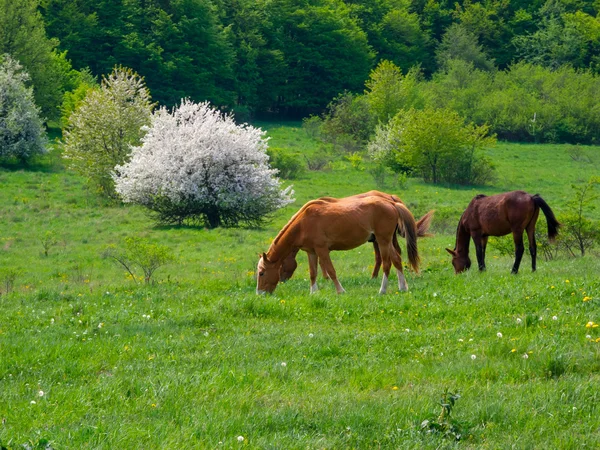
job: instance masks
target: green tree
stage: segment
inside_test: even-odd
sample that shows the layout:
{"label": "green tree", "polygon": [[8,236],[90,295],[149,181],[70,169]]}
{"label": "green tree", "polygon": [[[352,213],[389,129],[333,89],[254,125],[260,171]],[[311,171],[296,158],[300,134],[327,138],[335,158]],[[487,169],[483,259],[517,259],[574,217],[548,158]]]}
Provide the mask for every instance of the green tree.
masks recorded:
{"label": "green tree", "polygon": [[600,196],[595,193],[596,186],[600,184],[600,177],[592,177],[588,182],[582,185],[571,185],[574,192],[573,197],[567,205],[568,212],[562,220],[562,231],[561,242],[568,252],[573,256],[578,253],[585,257],[586,252],[594,247],[600,240],[600,222],[591,220],[584,215],[590,211],[594,210],[596,206],[596,202]]}
{"label": "green tree", "polygon": [[281,52],[285,66],[284,72],[285,78],[283,83],[274,83],[266,76],[263,81],[271,90],[276,102],[271,108],[295,114],[302,115],[324,108],[333,97],[344,90],[355,91],[361,87],[368,73],[374,56],[366,35],[352,16],[348,7],[340,0],[297,1],[293,0],[273,0],[266,11],[269,16],[269,28],[265,33],[270,47]]}
{"label": "green tree", "polygon": [[42,115],[47,119],[57,119],[59,115],[59,106],[61,102],[70,65],[65,54],[57,51],[58,40],[47,38],[43,19],[38,10],[38,0],[0,0],[0,54],[8,53],[21,63],[30,76],[30,82],[34,89],[34,96],[36,104],[41,108]]}
{"label": "green tree", "polygon": [[166,2],[158,0],[136,1],[56,0],[45,0],[44,9],[50,34],[59,38],[76,68],[89,67],[94,76],[109,72],[116,64],[130,67],[145,78],[148,87],[152,90],[154,99],[165,105],[176,105],[183,96],[199,100],[209,99],[217,104],[231,106],[234,100],[232,68],[234,53],[225,31],[219,22],[215,9],[210,0],[182,0]]}
{"label": "green tree", "polygon": [[465,124],[463,120],[455,111],[429,108],[421,110],[400,111],[387,126],[379,130],[374,140],[370,145],[370,152],[376,159],[384,162],[394,170],[411,171],[423,177],[427,181],[436,184],[442,182],[461,184],[482,184],[490,180],[493,170],[491,163],[480,154],[480,150],[495,144],[495,137],[488,135],[488,126],[479,127],[472,124]]}
{"label": "green tree", "polygon": [[39,111],[34,102],[32,88],[25,86],[29,75],[24,72],[22,66],[8,55],[0,55],[0,158],[15,157],[21,160],[28,160],[32,155],[46,153],[45,142],[46,144],[45,133],[39,115]]}
{"label": "green tree", "polygon": [[477,37],[473,34],[467,31],[465,27],[459,24],[453,24],[447,30],[441,42],[436,49],[436,58],[438,66],[441,70],[448,70],[449,66],[451,60],[459,59],[473,64],[474,68],[481,70],[491,71],[495,68],[494,64],[485,53],[482,46],[478,44]]}
{"label": "green tree", "polygon": [[114,167],[127,161],[131,151],[131,146],[138,145],[143,134],[142,126],[149,125],[153,107],[148,90],[142,78],[130,69],[115,68],[111,74],[103,79],[100,89],[90,89],[78,108],[69,117],[68,124],[64,132],[64,150],[63,157],[69,161],[69,166],[87,178],[102,194],[110,197],[114,196],[114,184],[110,174]]}
{"label": "green tree", "polygon": [[403,109],[410,109],[411,107],[420,108],[424,106],[425,100],[420,84],[421,73],[418,67],[411,69],[404,77],[400,68],[390,61],[384,60],[372,71],[369,78],[365,84],[366,88],[365,93],[366,100],[370,108],[371,113],[375,120],[384,123],[388,122],[399,111]]}

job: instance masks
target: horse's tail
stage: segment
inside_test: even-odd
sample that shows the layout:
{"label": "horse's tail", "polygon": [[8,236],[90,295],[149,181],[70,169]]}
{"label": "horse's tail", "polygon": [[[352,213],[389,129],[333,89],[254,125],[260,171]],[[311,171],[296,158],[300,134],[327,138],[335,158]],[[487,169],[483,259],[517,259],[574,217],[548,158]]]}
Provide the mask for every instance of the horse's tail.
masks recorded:
{"label": "horse's tail", "polygon": [[548,229],[548,237],[550,241],[554,241],[555,238],[558,234],[558,229],[561,225],[557,220],[553,212],[547,203],[543,199],[538,193],[532,196],[534,204],[542,210],[546,218]]}
{"label": "horse's tail", "polygon": [[432,210],[428,212],[416,222],[417,232],[417,237],[425,237],[432,236],[432,234],[428,232],[432,221],[435,210]]}
{"label": "horse's tail", "polygon": [[409,263],[413,270],[418,273],[420,260],[418,253],[417,242],[417,225],[412,214],[404,204],[398,203],[393,203],[399,215],[399,228],[404,231],[404,233],[406,240],[407,251]]}
{"label": "horse's tail", "polygon": [[[431,223],[435,210],[431,210],[422,217],[416,222],[417,232],[417,237],[429,237],[434,235],[428,232],[430,227]],[[405,233],[403,227],[398,227],[397,232],[401,237],[405,238]]]}

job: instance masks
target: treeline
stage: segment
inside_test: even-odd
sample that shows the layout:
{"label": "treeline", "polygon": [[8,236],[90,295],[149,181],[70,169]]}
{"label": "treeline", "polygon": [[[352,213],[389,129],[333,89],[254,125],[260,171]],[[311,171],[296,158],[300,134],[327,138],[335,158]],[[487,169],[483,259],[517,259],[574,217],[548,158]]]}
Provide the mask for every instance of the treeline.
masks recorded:
{"label": "treeline", "polygon": [[390,60],[405,73],[417,66],[427,80],[449,69],[448,61],[458,59],[472,64],[475,69],[486,72],[503,71],[522,60],[553,71],[565,65],[594,75],[600,71],[600,4],[594,0],[491,0],[483,2],[439,0],[27,0],[0,0],[0,54],[7,53],[20,62],[31,76],[36,102],[47,119],[58,119],[64,92],[74,91],[81,83],[111,72],[115,65],[128,66],[144,77],[155,101],[168,106],[176,105],[184,96],[196,101],[206,100],[245,119],[261,114],[302,117],[322,111],[332,98],[344,91],[361,92],[371,70],[382,60]]}

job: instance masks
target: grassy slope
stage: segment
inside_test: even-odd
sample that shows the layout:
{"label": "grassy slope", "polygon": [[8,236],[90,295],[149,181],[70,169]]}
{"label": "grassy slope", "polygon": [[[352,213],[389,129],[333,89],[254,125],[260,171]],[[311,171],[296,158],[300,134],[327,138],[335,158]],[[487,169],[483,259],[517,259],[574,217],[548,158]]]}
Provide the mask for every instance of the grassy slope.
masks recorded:
{"label": "grassy slope", "polygon": [[[210,230],[153,227],[141,209],[105,206],[85,190],[81,179],[55,165],[42,164],[29,170],[0,169],[0,272],[9,267],[21,270],[14,291],[0,298],[0,409],[0,443],[11,448],[48,439],[54,448],[237,448],[240,434],[249,448],[435,448],[441,445],[478,448],[599,447],[599,328],[585,328],[588,321],[600,322],[598,303],[600,264],[597,257],[539,263],[539,271],[532,275],[526,254],[520,276],[509,276],[512,260],[488,251],[489,271],[454,276],[443,246],[453,246],[452,228],[472,195],[520,188],[541,194],[559,215],[568,196],[570,183],[587,180],[594,168],[569,160],[564,146],[500,145],[491,153],[499,168],[498,183],[482,190],[435,187],[411,179],[403,189],[387,187],[402,197],[418,216],[432,207],[439,210],[450,232],[419,242],[425,268],[421,276],[408,275],[410,293],[377,296],[379,281],[369,279],[373,253],[368,246],[332,255],[347,294],[337,297],[331,284],[320,281],[322,291],[308,296],[306,257],[301,257],[297,275],[269,297],[255,297],[253,275],[258,251],[265,250],[281,226],[304,201],[323,195],[343,196],[375,188],[370,175],[336,161],[333,171],[310,173],[295,182],[297,202],[282,211],[262,230],[232,229]],[[159,285],[139,287],[100,255],[103,247],[131,234],[172,247],[180,262],[158,271]],[[437,399],[446,387],[462,393],[453,414],[464,435],[460,445],[418,431],[421,420],[438,415]],[[270,127],[271,145],[309,154],[317,149],[297,127]],[[58,242],[45,258],[40,240],[51,230]]]}

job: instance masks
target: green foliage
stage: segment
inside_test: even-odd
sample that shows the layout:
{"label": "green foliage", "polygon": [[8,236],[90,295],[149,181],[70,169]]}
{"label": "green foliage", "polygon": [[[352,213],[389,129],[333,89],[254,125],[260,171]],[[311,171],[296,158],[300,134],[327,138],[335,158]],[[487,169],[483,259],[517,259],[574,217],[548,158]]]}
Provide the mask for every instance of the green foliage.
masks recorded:
{"label": "green foliage", "polygon": [[39,110],[34,103],[32,89],[26,87],[25,83],[29,78],[28,74],[24,72],[22,66],[9,55],[0,55],[0,158],[17,158],[23,162],[35,155],[46,153],[46,136],[39,115]]}
{"label": "green foliage", "polygon": [[320,128],[320,138],[324,141],[332,144],[335,149],[340,149],[344,152],[348,153],[356,150],[364,146],[373,130],[374,118],[371,113],[365,96],[355,95],[345,91],[344,93],[339,95],[329,104]]}
{"label": "green foliage", "polygon": [[475,68],[486,71],[492,71],[495,67],[493,63],[485,53],[482,46],[478,44],[476,36],[468,32],[465,27],[459,24],[453,24],[447,30],[441,42],[436,49],[436,58],[438,66],[441,70],[446,71],[449,69],[450,61],[458,59],[472,64]]}
{"label": "green foliage", "polygon": [[411,68],[405,76],[402,73],[400,68],[390,61],[382,61],[371,73],[369,78],[365,83],[366,90],[365,95],[372,116],[375,122],[386,123],[401,110],[407,110],[411,108],[422,108],[425,102],[420,84],[420,69],[417,67]]}
{"label": "green foliage", "polygon": [[63,129],[67,127],[72,113],[77,110],[84,101],[90,89],[95,89],[99,87],[96,77],[95,78],[87,68],[79,72],[73,70],[73,86],[72,90],[65,92],[60,110],[61,110],[61,126]]}
{"label": "green foliage", "polygon": [[413,109],[400,113],[391,120],[386,129],[379,132],[374,141],[370,146],[370,150],[375,159],[383,162],[394,170],[405,172],[414,172],[429,182],[437,183],[444,182],[459,184],[484,184],[492,180],[493,166],[488,158],[479,154],[482,149],[492,146],[495,142],[495,137],[488,137],[488,126],[478,127],[472,124],[465,124],[458,114],[450,110],[427,108],[419,111]]}
{"label": "green foliage", "polygon": [[47,120],[59,119],[59,108],[67,81],[70,64],[67,60],[64,52],[57,51],[58,40],[47,38],[42,16],[38,10],[39,0],[0,0],[0,55],[6,53],[20,62],[31,77],[31,82],[34,87],[34,96],[37,106],[41,108],[42,116]]}
{"label": "green foliage", "polygon": [[[125,269],[130,276],[136,283],[142,278],[146,284],[150,284],[155,271],[161,267],[174,261],[175,257],[171,249],[167,246],[147,243],[143,239],[136,237],[129,237],[124,239],[124,241],[121,246],[110,245],[103,251],[103,256],[112,260]],[[143,277],[136,274],[137,269],[142,271]]]}
{"label": "green foliage", "polygon": [[595,189],[600,183],[600,178],[596,177],[592,177],[588,182],[582,185],[572,185],[573,192],[573,196],[566,205],[567,213],[561,220],[562,225],[561,230],[560,241],[570,254],[574,256],[578,253],[582,256],[600,242],[600,222],[589,219],[586,215],[590,212],[594,210],[600,195],[595,193]]}
{"label": "green foliage", "polygon": [[58,241],[54,232],[48,229],[39,239],[43,249],[44,256],[48,258],[50,249],[58,244]]}
{"label": "green foliage", "polygon": [[71,168],[87,178],[89,183],[105,196],[111,197],[115,195],[111,173],[116,165],[122,164],[128,159],[132,146],[139,145],[143,132],[142,127],[149,124],[153,107],[148,90],[142,78],[130,69],[118,67],[108,76],[103,79],[100,89],[87,89],[85,97],[74,112],[69,115],[68,124],[64,132],[64,148],[63,157],[67,159]]}
{"label": "green foliage", "polygon": [[279,171],[278,176],[284,179],[295,179],[300,177],[305,171],[305,164],[302,158],[297,154],[293,154],[283,149],[271,147],[267,149],[267,153],[269,156],[269,165]]}
{"label": "green foliage", "polygon": [[446,388],[440,399],[441,412],[437,418],[424,420],[421,424],[421,430],[428,433],[440,434],[443,438],[449,438],[457,441],[461,440],[462,434],[463,433],[460,429],[450,418],[456,402],[461,396],[457,393],[452,393]]}

